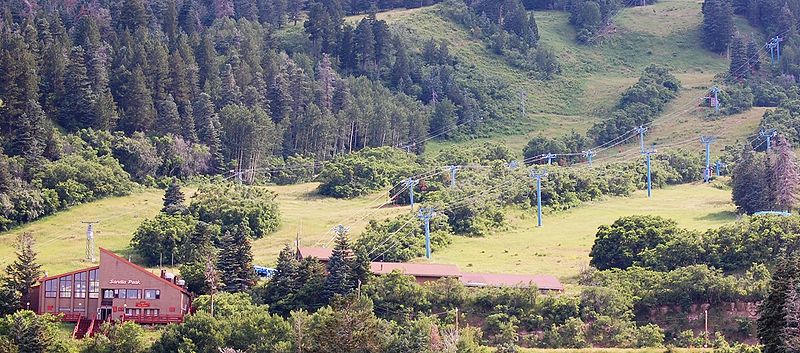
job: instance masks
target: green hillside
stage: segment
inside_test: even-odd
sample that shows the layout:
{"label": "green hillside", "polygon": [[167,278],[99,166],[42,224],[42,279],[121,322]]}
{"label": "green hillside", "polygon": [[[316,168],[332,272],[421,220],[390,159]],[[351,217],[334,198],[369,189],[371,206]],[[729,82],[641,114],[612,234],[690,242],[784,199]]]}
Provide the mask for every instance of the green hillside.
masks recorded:
{"label": "green hillside", "polygon": [[[545,228],[534,228],[535,220],[530,211],[512,210],[508,211],[509,226],[486,237],[476,238],[454,237],[454,243],[443,251],[434,253],[433,263],[453,263],[472,271],[553,274],[567,281],[588,264],[588,255],[598,225],[612,223],[618,217],[635,214],[654,214],[676,219],[687,228],[704,229],[735,220],[734,206],[730,203],[730,192],[699,184],[656,189],[653,199],[647,199],[641,191],[628,198],[613,198],[583,205],[573,210],[545,215]],[[0,233],[0,267],[13,260],[12,239],[18,232],[32,231],[36,237],[40,261],[48,273],[58,273],[87,266],[83,260],[85,252],[85,227],[80,220],[101,220],[95,232],[96,244],[124,255],[130,255],[128,245],[134,231],[144,219],[154,217],[162,205],[161,190],[145,189],[125,197],[110,198],[76,207],[9,232]],[[322,197],[314,193],[318,183],[268,187],[277,193],[282,225],[278,231],[253,242],[253,253],[257,264],[272,265],[281,249],[299,236],[302,246],[330,246],[333,235],[328,230],[340,223],[349,226],[353,235],[360,234],[370,219],[380,219],[408,212],[408,207],[377,208],[385,201],[385,193],[381,192],[365,197],[343,200]]]}
{"label": "green hillside", "polygon": [[[520,114],[517,92],[528,91],[527,117],[514,119],[514,127],[511,132],[499,132],[489,139],[504,142],[519,151],[531,136],[538,134],[555,136],[573,129],[583,133],[595,122],[605,117],[608,110],[615,105],[622,91],[634,83],[647,65],[656,64],[668,67],[681,81],[684,88],[679,97],[670,103],[658,121],[654,136],[659,143],[679,141],[702,131],[717,131],[725,126],[725,140],[734,141],[753,129],[763,112],[757,110],[716,120],[706,120],[704,108],[695,107],[717,74],[725,72],[728,66],[727,58],[713,54],[701,47],[697,30],[701,23],[700,2],[685,0],[671,0],[649,6],[623,9],[615,19],[615,24],[599,45],[587,46],[576,44],[574,28],[568,22],[568,13],[561,11],[535,12],[542,45],[553,50],[561,63],[562,73],[549,81],[538,80],[513,67],[503,58],[495,54],[460,25],[444,17],[439,6],[418,9],[390,11],[378,15],[399,32],[413,38],[432,39],[447,42],[466,75],[461,80],[479,79],[504,88],[498,95],[504,97],[504,112],[513,117]],[[427,149],[433,151],[454,142],[432,142]],[[739,21],[740,32],[757,33],[743,21]],[[458,143],[475,143],[479,140]]]}

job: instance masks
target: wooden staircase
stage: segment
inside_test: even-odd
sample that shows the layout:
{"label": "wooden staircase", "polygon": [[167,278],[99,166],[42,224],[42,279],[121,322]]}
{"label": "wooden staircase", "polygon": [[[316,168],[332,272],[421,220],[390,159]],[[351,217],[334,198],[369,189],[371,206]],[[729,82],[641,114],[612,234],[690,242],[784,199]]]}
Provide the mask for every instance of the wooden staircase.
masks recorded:
{"label": "wooden staircase", "polygon": [[88,335],[86,334],[91,332],[89,331],[93,331],[94,325],[94,321],[86,318],[80,318],[76,324],[74,331],[73,329],[72,338],[75,339],[82,339]]}

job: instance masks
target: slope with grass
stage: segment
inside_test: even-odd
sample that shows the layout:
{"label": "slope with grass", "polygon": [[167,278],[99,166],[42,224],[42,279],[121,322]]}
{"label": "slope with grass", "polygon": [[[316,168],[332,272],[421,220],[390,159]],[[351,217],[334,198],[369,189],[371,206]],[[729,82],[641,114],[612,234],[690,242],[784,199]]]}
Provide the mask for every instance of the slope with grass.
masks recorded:
{"label": "slope with grass", "polygon": [[[502,111],[511,122],[506,129],[499,129],[488,139],[504,142],[519,152],[531,137],[538,134],[557,136],[574,129],[583,133],[594,123],[606,117],[624,90],[635,82],[645,67],[651,64],[666,66],[682,81],[684,88],[679,97],[668,105],[655,132],[659,143],[682,141],[686,135],[698,131],[718,131],[718,127],[736,125],[745,127],[727,129],[725,137],[732,141],[744,138],[750,126],[756,125],[760,115],[752,112],[712,120],[706,118],[709,109],[698,107],[699,99],[706,94],[716,75],[727,71],[728,61],[726,57],[714,54],[702,48],[698,34],[702,19],[699,2],[688,0],[671,0],[648,6],[622,9],[614,20],[614,26],[599,44],[591,46],[577,45],[574,29],[568,22],[568,13],[561,11],[543,11],[535,13],[543,47],[553,50],[562,66],[562,73],[549,81],[537,80],[508,64],[505,59],[491,52],[484,43],[474,37],[463,27],[444,17],[439,6],[382,13],[378,17],[387,21],[398,32],[421,43],[429,38],[447,42],[465,74],[459,78],[466,81],[478,79],[483,82],[491,82],[502,89],[493,93],[503,105]],[[528,92],[527,116],[519,118],[519,103],[515,97],[522,90]],[[479,143],[486,138],[463,142],[433,142],[427,150],[436,152],[446,145]],[[743,33],[758,33],[741,21],[736,22]]]}
{"label": "slope with grass", "polygon": [[598,226],[612,223],[619,217],[642,214],[655,215],[675,219],[682,227],[699,230],[716,227],[736,219],[735,209],[730,200],[730,191],[703,184],[689,184],[654,190],[653,198],[648,199],[645,192],[640,191],[627,198],[611,198],[603,201],[584,204],[577,208],[562,212],[544,215],[544,226],[537,229],[534,210],[508,212],[509,227],[490,236],[478,238],[455,237],[452,245],[441,251],[434,253],[433,262],[458,264],[462,269],[477,272],[531,273],[550,274],[573,283],[582,268],[588,267],[589,255]]}
{"label": "slope with grass", "polygon": [[[508,210],[509,227],[484,238],[454,237],[453,245],[434,254],[432,262],[457,264],[466,270],[488,272],[533,273],[552,274],[569,281],[587,264],[596,229],[600,224],[609,224],[619,217],[634,214],[652,214],[677,219],[681,226],[701,230],[733,221],[736,217],[728,191],[701,184],[691,184],[656,190],[650,200],[641,191],[628,198],[613,198],[583,205],[568,211],[545,215],[545,227],[535,228],[535,220],[531,210]],[[58,273],[87,266],[83,260],[85,251],[85,227],[80,220],[101,220],[95,232],[96,244],[127,256],[130,252],[128,245],[134,231],[143,220],[156,215],[162,204],[162,190],[146,189],[125,197],[111,198],[76,207],[10,232],[0,234],[0,267],[13,260],[13,238],[18,232],[32,231],[36,238],[40,261],[49,273]],[[256,264],[273,265],[279,251],[299,238],[301,246],[329,246],[332,238],[331,228],[340,223],[350,227],[354,237],[361,233],[369,220],[395,216],[408,211],[408,207],[380,207],[385,201],[386,193],[378,193],[365,197],[348,200],[326,198],[315,194],[316,183],[268,187],[277,193],[282,225],[278,231],[253,242],[253,251]]]}

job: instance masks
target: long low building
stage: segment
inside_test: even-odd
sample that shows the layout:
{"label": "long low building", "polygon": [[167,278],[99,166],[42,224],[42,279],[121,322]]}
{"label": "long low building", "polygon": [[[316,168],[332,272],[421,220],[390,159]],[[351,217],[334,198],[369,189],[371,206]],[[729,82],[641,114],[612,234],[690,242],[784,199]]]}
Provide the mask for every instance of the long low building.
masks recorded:
{"label": "long low building", "polygon": [[[463,272],[455,265],[443,264],[385,262],[370,262],[370,269],[373,274],[384,275],[396,271],[412,276],[419,282],[434,281],[443,278],[458,278],[466,287],[510,287],[527,288],[533,285],[543,292],[563,292],[564,286],[556,277],[548,275],[493,274],[489,273],[475,273]],[[300,259],[313,257],[324,263],[329,261],[333,249],[316,247],[298,247],[296,257]]]}
{"label": "long low building", "polygon": [[77,322],[76,330],[91,330],[96,327],[96,323],[109,320],[120,321],[132,321],[145,324],[162,324],[182,322],[184,317],[191,309],[191,296],[176,277],[162,271],[160,276],[123,258],[104,248],[100,248],[100,257],[98,265],[62,274],[41,278],[38,285],[33,287],[30,306],[32,310],[40,314],[50,313],[62,314],[65,321]]}

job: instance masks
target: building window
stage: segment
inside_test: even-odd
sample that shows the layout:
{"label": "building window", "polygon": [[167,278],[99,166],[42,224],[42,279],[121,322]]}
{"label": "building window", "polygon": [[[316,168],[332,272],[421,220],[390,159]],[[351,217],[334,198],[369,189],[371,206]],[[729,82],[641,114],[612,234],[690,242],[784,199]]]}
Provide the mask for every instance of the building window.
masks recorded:
{"label": "building window", "polygon": [[115,296],[115,298],[119,298],[124,299],[126,298],[126,290],[124,289],[116,289],[114,290]]}
{"label": "building window", "polygon": [[144,315],[147,316],[159,316],[159,309],[144,309]]}
{"label": "building window", "polygon": [[156,289],[145,289],[144,292],[144,299],[152,300],[156,299],[160,299],[160,290]]}
{"label": "building window", "polygon": [[103,298],[106,299],[111,299],[115,298],[115,291],[111,289],[104,289],[103,292]]}
{"label": "building window", "polygon": [[98,270],[97,269],[89,271],[89,298],[98,298],[100,289],[99,288],[99,283]]}
{"label": "building window", "polygon": [[55,280],[49,280],[45,282],[45,297],[48,298],[56,298],[57,296],[57,281]]}
{"label": "building window", "polygon": [[141,315],[141,309],[137,308],[126,308],[125,311],[125,315],[128,316],[137,316]]}
{"label": "building window", "polygon": [[87,272],[79,272],[74,275],[75,287],[75,298],[86,298],[87,284],[86,279],[87,281]]}
{"label": "building window", "polygon": [[127,289],[127,298],[130,299],[140,299],[141,297],[141,290],[137,289]]}
{"label": "building window", "polygon": [[64,306],[67,304],[63,304],[59,306],[58,311],[61,312],[72,312],[71,307],[67,306]]}
{"label": "building window", "polygon": [[73,276],[70,275],[59,278],[59,292],[60,292],[59,296],[62,298],[70,298],[72,294],[72,277]]}

